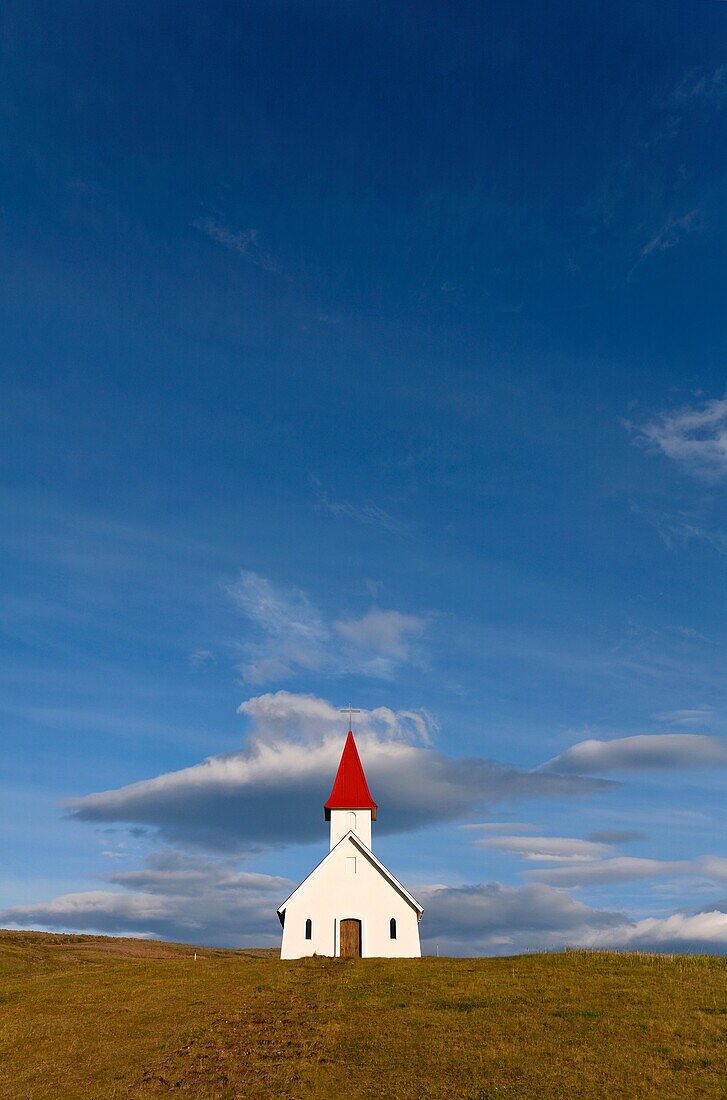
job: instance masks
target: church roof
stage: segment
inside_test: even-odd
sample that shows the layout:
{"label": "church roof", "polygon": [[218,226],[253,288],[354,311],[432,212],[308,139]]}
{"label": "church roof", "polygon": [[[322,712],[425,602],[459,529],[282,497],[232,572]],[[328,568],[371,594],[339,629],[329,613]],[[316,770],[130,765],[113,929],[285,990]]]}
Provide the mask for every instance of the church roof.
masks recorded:
{"label": "church roof", "polygon": [[330,819],[330,810],[335,809],[346,809],[350,810],[363,809],[372,810],[372,820],[376,819],[377,805],[370,793],[352,731],[349,729],[330,797],[324,806],[326,820]]}
{"label": "church roof", "polygon": [[326,855],[314,869],[280,906],[277,911],[279,918],[283,924],[284,913],[292,899],[297,895],[316,877],[318,872],[327,862],[333,858],[335,852],[346,843],[352,843],[373,865],[380,872],[382,877],[417,911],[419,921],[424,911],[420,904],[352,830],[349,830],[334,847]]}

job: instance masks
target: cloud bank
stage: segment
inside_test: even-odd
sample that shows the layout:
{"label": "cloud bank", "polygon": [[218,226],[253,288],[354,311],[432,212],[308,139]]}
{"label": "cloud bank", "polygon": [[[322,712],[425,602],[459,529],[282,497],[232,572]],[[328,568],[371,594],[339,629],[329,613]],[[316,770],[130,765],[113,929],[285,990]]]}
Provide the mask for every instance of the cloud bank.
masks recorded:
{"label": "cloud bank", "polygon": [[[107,882],[115,888],[59,896],[46,903],[17,906],[0,911],[0,920],[4,926],[153,937],[212,947],[279,946],[279,925],[274,911],[293,886],[287,879],[238,871],[230,861],[167,852],[150,855],[143,869],[109,876]],[[499,955],[574,947],[727,953],[727,913],[718,909],[691,915],[679,914],[634,922],[621,913],[595,909],[542,882],[513,888],[497,882],[459,886],[414,886],[426,909],[422,929],[423,952],[459,955]]]}
{"label": "cloud bank", "polygon": [[621,914],[595,910],[559,891],[540,884],[512,888],[497,882],[457,887],[427,887],[418,889],[418,896],[426,910],[421,929],[425,947],[432,952],[437,944],[443,954],[509,954],[521,951],[564,947],[603,928],[612,928],[623,924],[627,919]]}
{"label": "cloud bank", "polygon": [[190,857],[175,851],[151,854],[143,870],[109,875],[106,881],[122,889],[90,891],[59,896],[46,903],[13,907],[0,912],[0,920],[9,925],[118,935],[127,934],[219,946],[277,946],[279,942],[279,924],[274,910],[294,886],[288,879],[236,870],[229,862]]}
{"label": "cloud bank", "polygon": [[727,955],[727,912],[717,909],[690,915],[678,913],[665,917],[632,921],[622,913],[591,908],[558,889],[540,883],[512,888],[496,882],[458,887],[419,887],[418,894],[426,909],[421,928],[424,952],[457,955],[502,955],[575,947],[611,950],[640,950],[675,953],[699,952]]}
{"label": "cloud bank", "polygon": [[663,918],[649,918],[627,925],[611,929],[601,930],[584,938],[583,946],[602,949],[639,950],[672,953],[698,953],[727,954],[727,912],[714,910],[710,912],[701,912],[690,916],[679,913]]}
{"label": "cloud bank", "polygon": [[[342,716],[330,703],[316,697],[280,692],[251,698],[239,708],[252,724],[249,738],[240,752],[208,758],[200,764],[117,789],[91,794],[71,801],[67,811],[76,820],[150,827],[169,843],[220,852],[242,851],[319,840],[323,833],[323,812],[342,747]],[[575,776],[526,772],[481,758],[452,759],[429,746],[435,725],[426,713],[377,709],[357,714],[356,732],[371,790],[382,808],[377,822],[380,834],[408,831],[428,824],[459,819],[480,807],[529,798],[583,795],[609,789],[606,781]]]}

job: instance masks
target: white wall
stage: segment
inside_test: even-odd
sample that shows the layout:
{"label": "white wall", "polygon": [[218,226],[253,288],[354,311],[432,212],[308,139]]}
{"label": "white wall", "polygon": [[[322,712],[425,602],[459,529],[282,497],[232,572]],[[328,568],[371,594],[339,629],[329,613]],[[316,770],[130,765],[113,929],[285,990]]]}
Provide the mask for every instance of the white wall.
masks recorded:
{"label": "white wall", "polygon": [[[417,912],[381,873],[374,863],[349,838],[337,848],[303,885],[286,907],[281,954],[281,959],[293,959],[311,955],[337,956],[339,952],[339,928],[341,919],[352,918],[361,920],[362,957],[421,957]],[[390,939],[389,923],[393,916],[397,922],[397,939]],[[312,921],[312,940],[305,940],[305,922],[309,917]],[[355,874],[346,862],[355,858]]]}
{"label": "white wall", "polygon": [[330,815],[330,850],[350,831],[354,831],[367,847],[372,851],[372,819],[370,810],[338,810],[334,809],[329,811]]}

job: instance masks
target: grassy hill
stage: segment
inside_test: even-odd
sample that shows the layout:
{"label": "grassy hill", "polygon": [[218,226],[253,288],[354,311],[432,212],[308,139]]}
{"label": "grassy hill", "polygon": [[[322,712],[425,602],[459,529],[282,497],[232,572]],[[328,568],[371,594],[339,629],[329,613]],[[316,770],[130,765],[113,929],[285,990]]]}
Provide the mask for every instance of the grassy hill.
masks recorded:
{"label": "grassy hill", "polygon": [[210,1098],[438,1098],[509,1100],[516,1098],[638,1098],[725,1097],[727,1093],[727,961],[708,957],[656,957],[578,952],[497,959],[321,960],[282,963],[269,952],[202,950],[176,945],[137,940],[0,932],[0,1096],[5,1100],[82,1100],[177,1095]]}

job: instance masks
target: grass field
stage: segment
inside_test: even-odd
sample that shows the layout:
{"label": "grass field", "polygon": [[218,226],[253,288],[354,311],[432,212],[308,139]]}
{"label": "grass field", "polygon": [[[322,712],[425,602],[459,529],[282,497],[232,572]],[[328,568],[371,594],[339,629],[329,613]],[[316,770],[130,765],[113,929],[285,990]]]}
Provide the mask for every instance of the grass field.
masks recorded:
{"label": "grass field", "polygon": [[200,950],[195,963],[191,947],[137,940],[0,932],[0,1096],[5,1100],[62,1100],[179,1095],[207,1098],[391,1098],[452,1097],[467,1100],[511,1100],[515,1098],[658,1098],[727,1097],[727,961],[708,957],[657,957],[578,952],[497,959],[345,960],[314,959],[282,963],[269,952]]}

